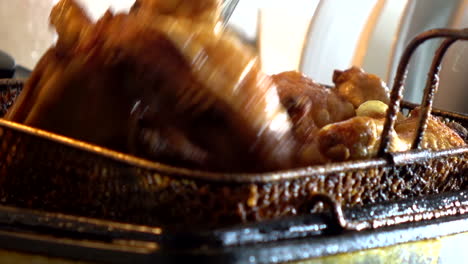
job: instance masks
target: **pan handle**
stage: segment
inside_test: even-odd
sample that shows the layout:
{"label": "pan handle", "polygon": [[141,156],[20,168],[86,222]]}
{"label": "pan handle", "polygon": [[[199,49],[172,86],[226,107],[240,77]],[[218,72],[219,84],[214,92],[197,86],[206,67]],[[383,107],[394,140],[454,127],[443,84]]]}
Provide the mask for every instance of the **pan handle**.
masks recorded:
{"label": "pan handle", "polygon": [[395,125],[398,112],[400,111],[400,106],[403,95],[404,85],[406,79],[409,62],[414,52],[421,44],[430,39],[441,38],[448,38],[440,47],[437,51],[430,70],[426,84],[422,108],[422,114],[419,120],[419,125],[415,139],[411,148],[419,148],[427,126],[427,120],[432,109],[433,97],[437,90],[439,83],[438,73],[440,72],[440,67],[443,57],[450,46],[458,40],[468,40],[468,28],[463,29],[435,29],[424,32],[413,39],[406,48],[399,63],[390,97],[390,103],[382,134],[382,138],[379,149],[378,156],[386,156],[390,153],[391,131]]}

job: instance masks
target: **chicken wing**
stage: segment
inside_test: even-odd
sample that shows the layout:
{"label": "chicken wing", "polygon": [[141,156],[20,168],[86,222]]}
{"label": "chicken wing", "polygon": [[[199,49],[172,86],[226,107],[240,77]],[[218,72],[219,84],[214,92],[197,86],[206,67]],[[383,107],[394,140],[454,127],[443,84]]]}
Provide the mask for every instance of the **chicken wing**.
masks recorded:
{"label": "chicken wing", "polygon": [[388,104],[389,102],[389,90],[386,85],[378,76],[364,72],[361,68],[356,67],[352,67],[345,71],[335,71],[333,78],[338,93],[352,103],[356,108],[365,102],[371,100],[378,100]]}
{"label": "chicken wing", "polygon": [[283,104],[292,120],[294,133],[296,140],[300,142],[297,152],[296,160],[298,166],[324,163],[326,161],[318,149],[317,133],[319,129],[329,124],[348,119],[356,115],[352,104],[337,94],[336,89],[327,88],[315,82],[311,79],[298,72],[290,71],[271,76],[278,86],[278,93]]}
{"label": "chicken wing", "polygon": [[311,79],[298,72],[292,71],[290,72],[285,72],[272,76],[278,87],[278,93],[282,103],[286,108],[293,121],[295,127],[295,131],[300,140],[306,142],[310,140],[314,136],[313,132],[318,129],[328,124],[344,120],[354,116],[355,112],[353,105],[336,93],[336,89],[330,89],[318,84]]}

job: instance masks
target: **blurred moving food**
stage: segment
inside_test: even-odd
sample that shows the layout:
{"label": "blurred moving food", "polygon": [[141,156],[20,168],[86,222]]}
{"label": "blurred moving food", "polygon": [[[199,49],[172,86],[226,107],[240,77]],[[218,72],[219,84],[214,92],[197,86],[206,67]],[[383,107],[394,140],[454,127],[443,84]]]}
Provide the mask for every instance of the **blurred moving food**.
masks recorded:
{"label": "blurred moving food", "polygon": [[292,146],[289,119],[276,94],[276,88],[270,77],[261,72],[255,54],[228,32],[221,31],[219,25],[219,1],[185,1],[178,5],[159,6],[160,1],[137,1],[129,14],[113,14],[109,11],[96,23],[91,23],[83,11],[74,1],[65,0],[58,3],[51,15],[51,20],[59,35],[58,44],[51,48],[40,61],[17,103],[8,115],[8,119],[116,149],[174,164],[180,161],[185,165],[206,166],[221,170],[250,170],[254,169],[271,170],[291,167]]}
{"label": "blurred moving food", "polygon": [[[220,0],[183,1],[179,0],[137,0],[128,14],[107,12],[95,24],[74,0],[62,0],[52,9],[51,22],[59,36],[55,45],[49,49],[39,62],[19,98],[6,117],[10,120],[168,164],[190,168],[218,171],[266,171],[279,170],[334,161],[343,161],[375,157],[382,129],[384,104],[388,103],[388,90],[382,80],[357,68],[335,73],[335,88],[327,88],[296,72],[287,72],[273,76],[262,73],[256,53],[229,31],[222,28],[220,14]],[[437,149],[465,145],[464,140],[444,124],[434,119],[426,136],[427,147]],[[406,151],[409,147],[407,139],[412,137],[417,118],[399,119],[408,126],[394,138],[392,151]],[[437,133],[448,137],[438,139]]]}

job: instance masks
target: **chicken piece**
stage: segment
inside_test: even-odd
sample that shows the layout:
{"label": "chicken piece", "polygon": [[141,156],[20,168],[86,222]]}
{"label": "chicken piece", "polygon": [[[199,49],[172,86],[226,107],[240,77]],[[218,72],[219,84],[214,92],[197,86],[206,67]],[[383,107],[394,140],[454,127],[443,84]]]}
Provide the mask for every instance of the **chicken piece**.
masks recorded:
{"label": "chicken piece", "polygon": [[[341,161],[371,158],[376,156],[380,144],[387,107],[384,107],[380,101],[369,101],[360,106],[357,110],[358,116],[348,120],[328,125],[319,131],[318,138],[320,152],[327,158],[334,161]],[[439,150],[466,145],[463,139],[446,125],[431,115],[428,120],[428,126],[423,141],[422,147],[426,149]],[[392,139],[390,146],[390,151],[395,152],[402,152],[410,149],[416,133],[418,122],[419,109],[416,109],[411,112],[411,117],[404,119],[402,118],[398,119],[394,130],[391,131]]]}
{"label": "chicken piece", "polygon": [[[431,115],[427,119],[427,128],[421,146],[424,149],[440,150],[467,145],[462,137],[437,118]],[[416,131],[417,131],[420,114],[420,108],[417,108],[410,112],[409,118],[395,124],[395,129],[401,139],[411,145],[414,140]]]}
{"label": "chicken piece", "polygon": [[[318,134],[318,139],[320,152],[327,158],[333,161],[340,161],[364,159],[376,157],[381,140],[381,136],[384,124],[384,119],[378,119],[366,116],[358,116],[347,120],[329,125],[320,130]],[[393,151],[404,151],[409,149],[409,145],[398,137],[395,132],[392,132],[393,136],[390,149]]]}
{"label": "chicken piece", "polygon": [[329,124],[340,121],[345,120],[354,116],[355,112],[353,105],[337,94],[335,89],[330,89],[316,83],[309,78],[298,72],[290,71],[271,76],[278,86],[278,92],[282,103],[287,109],[292,121],[294,128],[295,137],[302,144],[299,148],[297,158],[300,165],[308,165],[326,162],[318,150],[318,144],[316,135],[319,129]]}
{"label": "chicken piece", "polygon": [[447,123],[447,126],[453,130],[455,132],[468,144],[468,129],[466,128],[462,125],[461,124],[454,121]]}
{"label": "chicken piece", "polygon": [[376,75],[366,73],[361,69],[357,67],[353,67],[345,71],[335,71],[333,78],[338,93],[352,103],[356,108],[365,102],[371,100],[379,100],[386,104],[389,104],[389,90],[384,82]]}
{"label": "chicken piece", "polygon": [[[51,48],[39,63],[16,104],[7,115],[7,119],[126,152],[130,152],[148,158],[183,166],[231,171],[251,171],[284,169],[292,166],[295,143],[292,134],[292,124],[277,95],[276,86],[270,77],[261,72],[255,54],[228,32],[220,31],[216,23],[211,23],[208,14],[218,17],[219,1],[181,1],[175,8],[162,7],[172,1],[139,0],[131,13],[114,15],[109,12],[95,24],[90,24],[78,6],[72,0],[62,0],[53,10],[51,20],[60,35],[56,46]],[[215,8],[198,12],[196,6],[204,2],[217,4],[206,6]],[[173,147],[167,147],[167,140]],[[162,135],[168,139],[160,140]]]}
{"label": "chicken piece", "polygon": [[[363,159],[372,157],[376,155],[379,147],[380,137],[383,129],[385,114],[387,110],[388,106],[382,102],[373,100],[362,104],[356,111],[357,116],[348,120],[328,125],[318,132],[318,140],[320,144],[319,148],[325,157],[333,161],[341,161]],[[392,142],[393,149],[399,146],[398,138]]]}
{"label": "chicken piece", "polygon": [[355,111],[353,105],[337,94],[335,89],[330,89],[318,84],[311,79],[298,72],[292,71],[285,72],[272,76],[278,87],[278,93],[282,103],[286,108],[293,122],[296,135],[301,142],[306,142],[311,141],[315,137],[314,132],[319,129],[328,124],[348,119],[355,115]]}

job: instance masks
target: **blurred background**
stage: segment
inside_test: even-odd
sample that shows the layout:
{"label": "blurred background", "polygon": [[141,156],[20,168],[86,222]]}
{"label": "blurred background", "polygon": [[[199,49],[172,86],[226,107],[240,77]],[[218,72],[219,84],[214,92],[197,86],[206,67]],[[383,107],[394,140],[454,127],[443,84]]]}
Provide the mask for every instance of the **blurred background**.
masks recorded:
{"label": "blurred background", "polygon": [[[339,0],[241,0],[230,20],[230,27],[257,50],[261,58],[264,71],[271,74],[289,70],[299,70],[319,82],[330,85],[333,70],[347,68],[353,65],[362,67],[367,71],[378,75],[391,85],[399,58],[406,44],[417,34],[428,29],[442,27],[459,28],[468,27],[468,0],[362,0],[358,1]],[[54,31],[48,25],[49,12],[57,0],[0,0],[0,49],[12,55],[18,64],[32,69],[40,57],[56,38]],[[444,109],[468,113],[468,43],[461,42],[454,45],[448,53],[444,61],[441,77],[441,86],[434,106]],[[405,93],[405,99],[415,102],[419,102],[427,73],[433,54],[440,41],[431,41],[422,46],[412,61]],[[133,4],[134,0],[76,0],[84,6],[92,18],[98,19],[109,7],[118,12],[125,12]]]}

